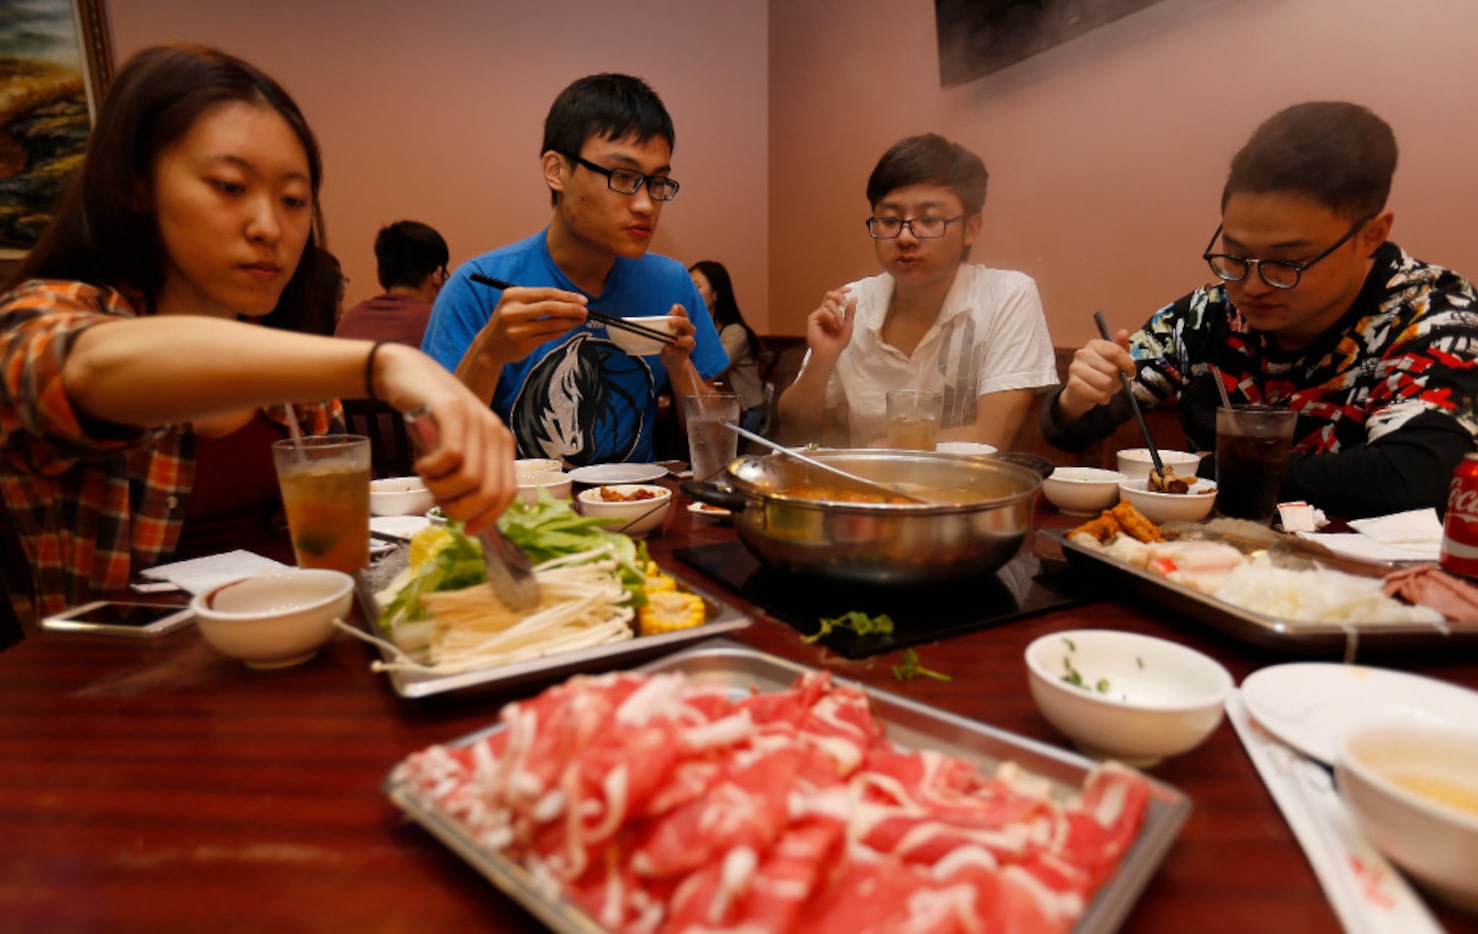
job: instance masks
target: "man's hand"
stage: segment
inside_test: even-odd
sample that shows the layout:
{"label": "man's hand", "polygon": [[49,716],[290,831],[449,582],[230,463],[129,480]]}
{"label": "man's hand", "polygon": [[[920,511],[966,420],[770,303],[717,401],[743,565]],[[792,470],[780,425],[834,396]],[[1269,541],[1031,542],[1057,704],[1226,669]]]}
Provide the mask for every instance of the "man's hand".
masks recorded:
{"label": "man's hand", "polygon": [[581,325],[586,320],[586,295],[549,287],[527,288],[514,287],[505,290],[491,317],[477,338],[483,353],[490,355],[503,364],[520,362],[543,343],[556,338]]}
{"label": "man's hand", "polygon": [[829,372],[842,352],[851,341],[856,309],[856,297],[849,297],[844,290],[828,291],[822,304],[807,317],[806,339],[814,361],[819,362]]}
{"label": "man's hand", "polygon": [[661,354],[662,361],[670,376],[681,370],[688,361],[692,352],[696,345],[695,328],[682,305],[674,304],[671,308],[669,314],[673,319],[673,335],[676,340],[674,344],[664,344]]}
{"label": "man's hand", "polygon": [[1068,372],[1068,379],[1058,399],[1058,410],[1064,422],[1075,422],[1094,407],[1107,403],[1121,389],[1120,372],[1133,379],[1138,369],[1128,351],[1130,331],[1122,329],[1114,333],[1114,341],[1094,339],[1076,351]]}

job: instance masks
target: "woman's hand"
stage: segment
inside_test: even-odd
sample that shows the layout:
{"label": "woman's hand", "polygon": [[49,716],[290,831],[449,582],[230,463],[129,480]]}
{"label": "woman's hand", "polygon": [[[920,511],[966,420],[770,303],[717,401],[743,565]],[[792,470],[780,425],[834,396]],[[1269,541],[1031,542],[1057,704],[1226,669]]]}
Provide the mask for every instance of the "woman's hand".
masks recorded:
{"label": "woman's hand", "polygon": [[401,413],[423,408],[436,420],[438,447],[416,459],[415,468],[448,518],[464,522],[470,535],[492,526],[518,492],[514,466],[516,447],[514,436],[493,411],[455,377],[436,362],[408,345],[386,344],[376,357],[375,382],[378,394]]}

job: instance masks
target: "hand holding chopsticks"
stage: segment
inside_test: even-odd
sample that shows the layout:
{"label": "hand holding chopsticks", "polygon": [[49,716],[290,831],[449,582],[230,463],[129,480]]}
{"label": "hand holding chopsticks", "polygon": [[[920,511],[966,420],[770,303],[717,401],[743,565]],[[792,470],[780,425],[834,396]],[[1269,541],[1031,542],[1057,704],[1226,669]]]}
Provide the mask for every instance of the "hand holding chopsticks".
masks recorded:
{"label": "hand holding chopsticks", "polygon": [[[679,340],[672,335],[633,322],[621,317],[596,310],[587,306],[586,311],[588,319],[608,327],[624,330],[649,338],[667,346],[676,346]],[[502,290],[518,287],[515,283],[473,272],[468,275],[472,281],[485,286]]]}
{"label": "hand holding chopsticks", "polygon": [[[1122,370],[1118,373],[1122,389],[1128,397],[1129,404],[1143,435],[1152,460],[1155,475],[1165,477],[1164,467],[1157,448],[1152,438],[1146,421],[1135,397],[1128,377]],[[1112,341],[1113,337],[1107,325],[1104,315],[1101,310],[1094,313],[1094,318],[1100,333],[1104,340]]]}

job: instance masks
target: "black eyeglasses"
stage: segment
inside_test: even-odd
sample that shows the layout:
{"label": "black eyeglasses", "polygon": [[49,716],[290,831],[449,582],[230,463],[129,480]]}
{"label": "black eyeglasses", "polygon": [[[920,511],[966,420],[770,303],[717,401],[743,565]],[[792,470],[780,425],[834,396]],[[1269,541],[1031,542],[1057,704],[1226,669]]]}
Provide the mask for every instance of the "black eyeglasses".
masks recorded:
{"label": "black eyeglasses", "polygon": [[1349,231],[1331,246],[1316,256],[1306,261],[1271,260],[1255,259],[1210,252],[1211,246],[1215,244],[1223,229],[1219,224],[1203,255],[1214,274],[1224,281],[1239,282],[1245,279],[1253,267],[1257,268],[1258,274],[1267,285],[1280,289],[1291,289],[1298,285],[1303,272],[1331,254],[1355,235],[1360,229],[1377,215],[1370,214],[1357,221]]}
{"label": "black eyeglasses", "polygon": [[872,217],[865,221],[869,234],[873,239],[893,239],[899,237],[906,226],[917,239],[931,239],[943,237],[949,224],[960,220],[968,215],[962,214],[952,217],[924,217],[907,219],[886,217]]}
{"label": "black eyeglasses", "polygon": [[633,195],[645,184],[651,198],[656,201],[670,201],[675,197],[680,187],[678,182],[667,176],[647,175],[634,170],[621,168],[608,169],[572,153],[561,151],[556,152],[589,170],[605,176],[607,181],[608,188],[622,194]]}

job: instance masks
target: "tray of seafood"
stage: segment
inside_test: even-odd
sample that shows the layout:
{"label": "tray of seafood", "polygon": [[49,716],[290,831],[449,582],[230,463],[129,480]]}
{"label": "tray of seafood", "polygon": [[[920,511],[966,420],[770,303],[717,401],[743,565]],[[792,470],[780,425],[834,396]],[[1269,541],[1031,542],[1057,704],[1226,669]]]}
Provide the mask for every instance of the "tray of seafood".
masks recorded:
{"label": "tray of seafood", "polygon": [[1264,649],[1303,655],[1341,655],[1351,661],[1357,652],[1372,653],[1478,643],[1478,588],[1429,565],[1408,566],[1361,561],[1339,556],[1316,544],[1244,521],[1219,519],[1201,523],[1152,523],[1124,502],[1072,530],[1040,530],[1037,535],[1059,546],[1069,564],[1211,627]]}
{"label": "tray of seafood", "polygon": [[577,677],[503,709],[498,725],[413,754],[392,769],[383,786],[393,803],[555,931],[937,929],[945,917],[967,929],[1109,932],[1117,929],[1163,861],[1191,807],[1184,793],[1117,763],[1102,763],[721,639],[687,648],[634,671]]}

